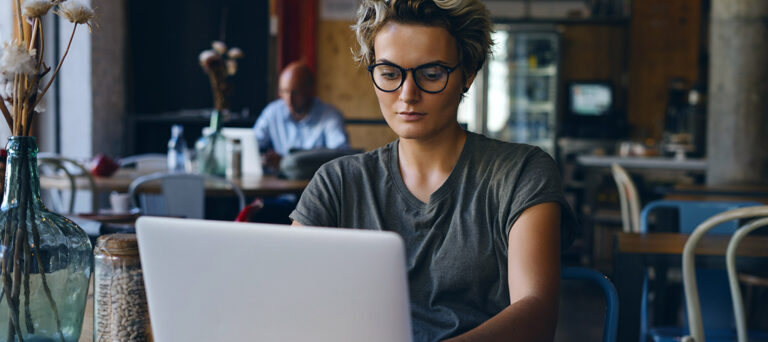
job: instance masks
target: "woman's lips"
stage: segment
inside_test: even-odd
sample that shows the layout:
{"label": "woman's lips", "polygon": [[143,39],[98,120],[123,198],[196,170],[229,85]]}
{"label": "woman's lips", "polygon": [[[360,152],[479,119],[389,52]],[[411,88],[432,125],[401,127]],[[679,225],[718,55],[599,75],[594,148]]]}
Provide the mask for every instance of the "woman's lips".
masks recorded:
{"label": "woman's lips", "polygon": [[427,113],[419,112],[398,112],[397,115],[401,118],[407,121],[414,121],[419,120],[424,117]]}

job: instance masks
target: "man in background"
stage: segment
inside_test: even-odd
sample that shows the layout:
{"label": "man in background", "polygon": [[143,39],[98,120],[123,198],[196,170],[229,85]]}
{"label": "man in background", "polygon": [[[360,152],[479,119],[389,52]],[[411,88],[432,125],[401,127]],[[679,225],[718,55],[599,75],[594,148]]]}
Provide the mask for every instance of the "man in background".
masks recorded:
{"label": "man in background", "polygon": [[312,74],[307,66],[300,62],[293,62],[284,68],[280,76],[278,93],[280,98],[267,105],[255,123],[254,128],[259,147],[263,152],[264,165],[273,170],[277,170],[281,159],[293,150],[308,150],[322,148],[336,149],[349,148],[348,137],[344,127],[343,116],[336,108],[317,99],[314,95],[314,90]]}

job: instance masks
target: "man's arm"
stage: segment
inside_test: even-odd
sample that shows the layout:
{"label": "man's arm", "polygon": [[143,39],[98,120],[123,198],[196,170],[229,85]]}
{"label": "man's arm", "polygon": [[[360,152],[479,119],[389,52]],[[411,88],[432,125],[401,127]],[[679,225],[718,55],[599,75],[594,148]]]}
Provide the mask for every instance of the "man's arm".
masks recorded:
{"label": "man's arm", "polygon": [[449,341],[457,342],[462,341],[553,341],[557,320],[557,312],[559,297],[560,269],[560,231],[561,209],[559,204],[552,202],[532,206],[524,211],[511,228],[508,238],[508,274],[510,305],[498,314],[474,329]]}
{"label": "man's arm", "polygon": [[327,148],[336,149],[349,148],[348,135],[346,131],[343,117],[340,112],[338,115],[332,115],[324,125],[324,133],[326,145]]}
{"label": "man's arm", "polygon": [[269,106],[265,108],[257,119],[253,127],[259,150],[263,152],[267,151],[268,149],[272,148],[271,140],[269,132],[269,127],[270,123],[269,117],[271,111]]}

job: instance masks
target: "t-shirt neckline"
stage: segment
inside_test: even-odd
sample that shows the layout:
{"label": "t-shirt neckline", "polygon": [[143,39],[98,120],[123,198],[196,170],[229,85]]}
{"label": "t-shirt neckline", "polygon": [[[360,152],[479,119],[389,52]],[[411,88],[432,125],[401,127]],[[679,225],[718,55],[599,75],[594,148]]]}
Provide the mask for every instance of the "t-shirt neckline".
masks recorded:
{"label": "t-shirt neckline", "polygon": [[463,169],[468,159],[469,147],[474,143],[475,135],[469,131],[465,131],[466,138],[459,157],[451,172],[443,184],[431,194],[428,203],[423,202],[414,195],[406,186],[402,178],[399,163],[399,145],[400,139],[397,139],[391,146],[390,171],[390,177],[392,177],[396,188],[402,197],[412,206],[420,208],[424,208],[434,206],[451,193],[456,187],[454,186],[460,176],[458,170]]}

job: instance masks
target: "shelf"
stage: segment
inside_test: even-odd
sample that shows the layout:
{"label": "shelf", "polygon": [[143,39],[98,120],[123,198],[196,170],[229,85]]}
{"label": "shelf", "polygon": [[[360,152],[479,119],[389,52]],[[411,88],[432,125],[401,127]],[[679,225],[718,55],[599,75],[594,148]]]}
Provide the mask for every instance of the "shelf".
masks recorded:
{"label": "shelf", "polygon": [[539,113],[553,113],[555,108],[554,102],[529,102],[523,99],[518,101],[514,101],[510,104],[513,111],[517,112],[518,110],[523,111]]}
{"label": "shelf", "polygon": [[517,66],[513,69],[515,73],[521,75],[535,77],[554,76],[557,74],[557,70],[554,64],[546,67],[540,68],[532,68]]}

